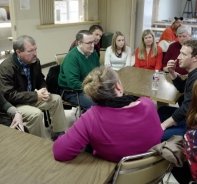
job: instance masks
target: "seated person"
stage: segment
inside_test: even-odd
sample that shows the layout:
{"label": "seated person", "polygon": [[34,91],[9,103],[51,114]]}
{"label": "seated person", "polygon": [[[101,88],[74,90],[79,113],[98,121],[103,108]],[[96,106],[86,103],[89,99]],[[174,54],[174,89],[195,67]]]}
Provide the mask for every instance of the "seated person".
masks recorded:
{"label": "seated person", "polygon": [[66,119],[60,95],[50,94],[46,88],[46,82],[42,73],[41,68],[40,61],[37,57],[37,48],[35,40],[31,36],[24,35],[17,38],[13,43],[14,53],[9,57],[2,62],[0,66],[0,88],[5,98],[12,104],[16,106],[18,110],[22,112],[23,121],[26,122],[26,126],[31,134],[45,138],[45,134],[43,120],[43,110],[48,110],[50,116],[53,129],[53,133],[52,137],[54,141],[60,134],[61,136],[67,128]]}
{"label": "seated person", "polygon": [[168,42],[171,42],[178,41],[177,35],[177,31],[178,27],[180,27],[182,23],[183,17],[177,18],[179,17],[174,17],[174,20],[173,18],[171,26],[165,29],[162,34],[159,40],[160,43],[163,39],[164,40]]}
{"label": "seated person", "polygon": [[57,139],[53,146],[53,152],[55,160],[63,161],[67,161],[75,158],[89,143],[93,148],[93,154],[97,155],[104,159],[114,162],[119,162],[122,157],[145,152],[155,145],[159,143],[163,134],[161,127],[159,118],[155,107],[153,103],[149,98],[143,97],[140,98],[136,101],[134,101],[132,96],[127,95],[123,95],[123,89],[117,73],[113,69],[102,66],[96,68],[91,72],[88,75],[83,82],[83,90],[85,94],[91,98],[97,105],[93,106],[80,117],[68,131]]}
{"label": "seated person", "polygon": [[1,106],[0,113],[0,124],[1,124],[12,127],[15,128],[13,127],[19,126],[19,127],[23,132],[24,130],[22,116],[21,112],[17,110],[17,108],[13,106],[7,101],[6,100],[3,96],[1,92],[0,93],[0,108]]}
{"label": "seated person", "polygon": [[[90,71],[96,67],[100,66],[99,58],[97,53],[94,50],[94,46],[95,40],[91,32],[87,30],[82,30],[76,35],[76,39],[77,47],[75,47],[67,54],[62,63],[60,67],[60,71],[58,79],[58,84],[62,90],[61,91],[66,88],[67,89],[71,89],[77,91],[79,91],[79,94],[80,106],[85,110],[89,109],[94,103],[91,99],[86,96],[82,91],[82,83],[84,79]],[[76,104],[77,104],[77,96],[75,92],[65,92],[62,98],[66,101]]]}
{"label": "seated person", "polygon": [[186,119],[186,113],[188,112],[189,108],[192,98],[192,91],[193,85],[195,81],[197,78],[197,40],[188,40],[183,44],[178,57],[179,61],[179,66],[180,68],[184,68],[188,71],[188,75],[187,79],[184,80],[175,72],[177,60],[169,60],[167,64],[167,68],[170,76],[174,85],[180,93],[184,93],[184,99],[180,107],[165,106],[159,107],[158,112],[159,116],[162,123],[161,125],[164,131],[164,134],[162,138],[162,142],[168,139],[174,135],[178,135],[183,136],[185,133],[187,129],[186,122],[185,117]]}
{"label": "seated person", "polygon": [[119,70],[124,67],[127,66],[131,66],[131,50],[127,45],[126,47],[125,39],[124,35],[120,32],[118,31],[113,35],[112,40],[112,45],[107,48],[105,54],[105,66],[110,67],[115,70]]}
{"label": "seated person", "polygon": [[144,68],[154,70],[161,70],[162,64],[162,50],[160,46],[157,46],[155,39],[155,36],[152,30],[148,29],[143,31],[141,39],[141,43],[139,47],[136,49],[135,56],[135,67]]}
{"label": "seated person", "polygon": [[193,87],[192,94],[192,98],[189,110],[187,114],[187,123],[188,129],[184,136],[184,145],[185,153],[189,163],[191,170],[192,176],[193,174],[193,180],[194,178],[196,182],[197,180],[197,142],[197,104],[197,80],[196,80]]}
{"label": "seated person", "polygon": [[[192,31],[191,27],[187,26],[185,26],[182,25],[177,29],[177,33],[178,41],[175,42],[170,45],[164,57],[163,62],[163,71],[168,72],[167,67],[167,62],[170,60],[176,60],[180,52],[182,46],[187,40],[191,40],[192,36]],[[185,68],[180,68],[179,66],[179,62],[177,62],[176,65],[175,71],[180,74],[183,75],[187,74],[188,73]]]}
{"label": "seated person", "polygon": [[[99,25],[92,25],[89,29],[89,30],[92,34],[95,40],[94,41],[94,49],[97,53],[100,59],[100,40],[102,36],[103,32],[103,28]],[[71,51],[76,45],[77,47],[76,41],[76,39],[71,45],[69,51]]]}

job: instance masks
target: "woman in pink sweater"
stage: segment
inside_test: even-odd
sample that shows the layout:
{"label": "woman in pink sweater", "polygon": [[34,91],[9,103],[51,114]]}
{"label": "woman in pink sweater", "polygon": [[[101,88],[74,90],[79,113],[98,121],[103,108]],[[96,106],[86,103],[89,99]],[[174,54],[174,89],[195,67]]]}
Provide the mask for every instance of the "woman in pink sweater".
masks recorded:
{"label": "woman in pink sweater", "polygon": [[83,87],[84,93],[92,99],[97,105],[92,107],[82,115],[66,133],[58,138],[54,143],[53,147],[54,159],[61,161],[67,161],[75,158],[89,143],[93,148],[93,154],[97,155],[104,159],[114,162],[119,162],[122,157],[145,152],[155,145],[159,143],[163,134],[163,130],[161,128],[160,120],[153,102],[149,98],[143,97],[140,98],[136,101],[134,101],[132,96],[127,95],[123,95],[123,89],[117,73],[110,68],[106,68],[102,66],[95,69],[86,77],[83,83]]}

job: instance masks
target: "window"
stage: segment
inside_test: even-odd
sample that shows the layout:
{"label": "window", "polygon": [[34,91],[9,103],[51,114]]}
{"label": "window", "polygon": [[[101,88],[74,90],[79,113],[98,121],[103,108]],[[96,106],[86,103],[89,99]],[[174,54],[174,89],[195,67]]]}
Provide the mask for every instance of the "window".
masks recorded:
{"label": "window", "polygon": [[79,22],[82,20],[89,21],[93,21],[98,20],[98,0],[39,0],[40,25],[53,25],[55,24],[59,26],[61,22],[63,24]]}
{"label": "window", "polygon": [[54,3],[54,18],[55,24],[60,23],[75,22],[79,22],[77,21],[83,20],[83,4],[82,0],[65,0],[59,1],[55,0]]}

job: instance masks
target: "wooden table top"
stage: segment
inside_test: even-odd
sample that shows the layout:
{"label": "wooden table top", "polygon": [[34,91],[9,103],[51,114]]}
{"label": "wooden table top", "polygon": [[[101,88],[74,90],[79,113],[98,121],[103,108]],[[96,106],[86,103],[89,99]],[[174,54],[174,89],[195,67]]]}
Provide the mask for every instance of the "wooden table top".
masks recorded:
{"label": "wooden table top", "polygon": [[53,142],[33,135],[27,134],[11,128],[1,125],[0,126],[0,183],[19,184],[59,184],[95,184],[106,183],[113,173],[116,165],[116,163],[106,161],[84,152],[77,157],[71,161],[67,162],[59,162],[54,160],[52,152],[52,148]]}
{"label": "wooden table top", "polygon": [[152,70],[146,69],[128,66],[123,68],[116,73],[118,73],[123,87],[125,95],[126,94],[134,95],[139,97],[143,96],[151,98],[153,100],[160,102],[171,104],[176,104],[176,103],[178,99],[181,95],[174,86],[169,75],[170,74],[159,74],[159,79],[160,77],[159,84],[159,89],[158,91],[154,91],[151,89],[152,85],[152,79],[153,73],[156,71]]}

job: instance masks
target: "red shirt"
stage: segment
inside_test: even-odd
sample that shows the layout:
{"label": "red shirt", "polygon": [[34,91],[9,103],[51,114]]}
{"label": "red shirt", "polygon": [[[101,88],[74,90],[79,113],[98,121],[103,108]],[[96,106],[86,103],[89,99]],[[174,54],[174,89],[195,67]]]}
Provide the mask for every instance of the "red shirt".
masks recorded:
{"label": "red shirt", "polygon": [[171,28],[173,27],[168,27],[170,28],[166,28],[163,32],[159,40],[159,42],[162,40],[166,40],[171,42],[172,41],[178,41],[178,39],[176,35],[176,31],[175,33],[173,29]]}
{"label": "red shirt", "polygon": [[158,52],[156,56],[154,57],[152,57],[152,51],[151,49],[147,55],[146,51],[144,51],[145,56],[145,60],[142,60],[138,58],[138,56],[139,48],[136,49],[135,56],[135,67],[144,68],[154,70],[161,70],[162,68],[162,60],[163,54],[162,50],[160,46],[157,46],[157,52]]}

